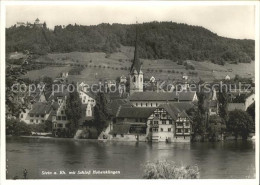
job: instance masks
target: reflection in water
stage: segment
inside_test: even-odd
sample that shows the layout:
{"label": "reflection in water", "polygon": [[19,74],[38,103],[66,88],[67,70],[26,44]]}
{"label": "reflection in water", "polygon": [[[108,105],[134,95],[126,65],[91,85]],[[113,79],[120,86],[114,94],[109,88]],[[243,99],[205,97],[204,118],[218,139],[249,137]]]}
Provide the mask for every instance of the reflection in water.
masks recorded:
{"label": "reflection in water", "polygon": [[[254,143],[248,141],[244,142],[240,141],[230,141],[214,143],[156,143],[114,142],[101,142],[93,140],[79,140],[50,138],[46,139],[23,138],[7,137],[7,160],[8,169],[7,178],[12,179],[15,175],[22,179],[22,172],[25,167],[28,171],[28,179],[61,178],[93,178],[97,179],[102,178],[142,178],[143,164],[148,161],[167,160],[174,160],[177,164],[190,165],[199,165],[200,173],[201,178],[253,178],[255,173],[255,154]],[[90,174],[72,175],[67,173],[74,170],[76,171],[80,170],[84,171],[93,170],[107,170],[120,171],[120,174],[110,175],[100,175]],[[59,175],[43,175],[41,171],[58,172],[62,170],[67,174]]]}

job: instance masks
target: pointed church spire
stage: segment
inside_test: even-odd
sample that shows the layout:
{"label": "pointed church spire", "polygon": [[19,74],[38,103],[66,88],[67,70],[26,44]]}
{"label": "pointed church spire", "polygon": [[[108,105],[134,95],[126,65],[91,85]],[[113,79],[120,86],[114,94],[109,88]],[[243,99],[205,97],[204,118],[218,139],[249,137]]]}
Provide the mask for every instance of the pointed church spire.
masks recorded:
{"label": "pointed church spire", "polygon": [[135,45],[134,58],[131,68],[130,72],[131,74],[134,73],[135,69],[139,75],[140,72],[141,70],[141,65],[138,55],[138,32],[137,27],[138,23],[136,21],[136,32]]}

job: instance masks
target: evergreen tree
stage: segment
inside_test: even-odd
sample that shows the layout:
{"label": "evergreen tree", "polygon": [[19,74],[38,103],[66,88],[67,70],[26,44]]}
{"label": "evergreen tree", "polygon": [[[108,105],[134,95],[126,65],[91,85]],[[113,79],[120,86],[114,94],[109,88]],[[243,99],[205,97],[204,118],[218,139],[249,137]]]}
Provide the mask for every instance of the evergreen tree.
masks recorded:
{"label": "evergreen tree", "polygon": [[103,129],[107,127],[108,116],[107,107],[107,98],[105,94],[100,92],[98,92],[96,98],[96,104],[94,108],[94,121],[97,129],[100,134],[103,130]]}
{"label": "evergreen tree", "polygon": [[82,117],[82,105],[81,100],[79,96],[79,94],[75,89],[73,92],[69,93],[69,94],[66,100],[66,110],[65,110],[67,117],[69,121],[69,134],[72,138],[76,132],[79,126],[79,122]]}
{"label": "evergreen tree", "polygon": [[227,94],[225,90],[221,90],[223,91],[219,91],[218,95],[219,107],[219,114],[222,119],[226,122],[227,120],[228,112],[227,110],[228,98]]}

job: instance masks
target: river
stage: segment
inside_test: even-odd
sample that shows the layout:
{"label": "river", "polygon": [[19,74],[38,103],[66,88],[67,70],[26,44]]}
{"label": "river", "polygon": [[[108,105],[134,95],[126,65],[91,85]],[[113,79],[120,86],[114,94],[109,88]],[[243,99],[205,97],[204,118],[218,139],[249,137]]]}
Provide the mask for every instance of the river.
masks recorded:
{"label": "river", "polygon": [[[148,161],[167,160],[175,161],[178,165],[198,165],[200,172],[200,178],[207,179],[248,178],[254,178],[255,174],[255,143],[251,141],[228,141],[213,143],[209,142],[201,143],[146,143],[142,142],[138,143],[132,142],[102,142],[94,140],[81,140],[50,138],[34,138],[6,137],[7,179],[12,179],[15,175],[19,178],[23,178],[23,170],[28,169],[27,178],[32,179],[102,179],[106,178],[111,179],[137,179],[142,178],[143,170],[143,164]],[[94,174],[98,170],[114,172],[114,174]],[[74,170],[76,174],[68,174],[73,172]]]}

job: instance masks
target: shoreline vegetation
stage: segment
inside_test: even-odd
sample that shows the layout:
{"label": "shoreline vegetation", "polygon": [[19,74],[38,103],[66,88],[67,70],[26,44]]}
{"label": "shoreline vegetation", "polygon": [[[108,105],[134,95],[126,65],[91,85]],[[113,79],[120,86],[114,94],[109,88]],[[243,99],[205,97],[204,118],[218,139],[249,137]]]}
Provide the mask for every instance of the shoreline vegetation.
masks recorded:
{"label": "shoreline vegetation", "polygon": [[195,165],[193,166],[188,165],[188,166],[181,165],[181,166],[176,165],[174,161],[170,161],[162,160],[161,161],[153,162],[147,162],[144,166],[144,173],[143,178],[146,179],[198,179],[200,178],[199,167]]}
{"label": "shoreline vegetation", "polygon": [[[6,135],[7,138],[14,137],[28,138],[35,139],[49,139],[62,140],[66,140],[83,141],[91,141],[96,142],[94,141],[101,142],[138,142],[147,143],[151,143],[153,142],[141,141],[132,141],[122,140],[118,141],[116,140],[98,139],[93,139],[81,138],[83,139],[67,138],[58,137],[48,136],[20,136]],[[196,141],[194,140],[190,143],[199,142],[221,142],[237,140],[243,140],[243,138],[241,137],[237,138],[233,137],[230,137],[223,140],[213,141],[206,140],[202,141]],[[246,138],[249,141],[255,141],[254,136]]]}

